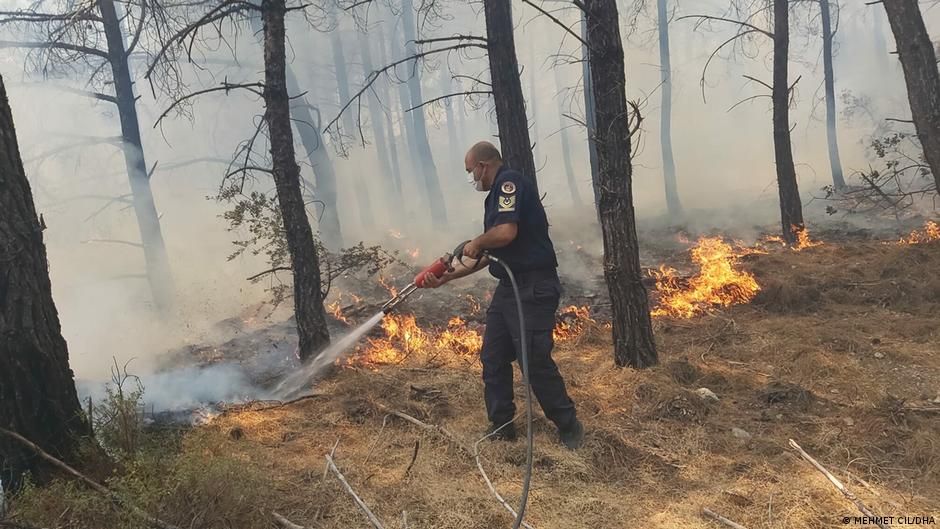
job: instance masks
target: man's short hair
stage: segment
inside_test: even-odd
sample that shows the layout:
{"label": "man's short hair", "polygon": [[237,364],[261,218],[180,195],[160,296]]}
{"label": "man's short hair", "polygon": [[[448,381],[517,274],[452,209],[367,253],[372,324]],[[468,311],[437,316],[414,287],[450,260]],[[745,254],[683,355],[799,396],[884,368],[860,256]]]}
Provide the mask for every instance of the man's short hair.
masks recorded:
{"label": "man's short hair", "polygon": [[481,141],[471,146],[470,153],[472,159],[478,162],[502,161],[501,153],[493,144],[487,141]]}

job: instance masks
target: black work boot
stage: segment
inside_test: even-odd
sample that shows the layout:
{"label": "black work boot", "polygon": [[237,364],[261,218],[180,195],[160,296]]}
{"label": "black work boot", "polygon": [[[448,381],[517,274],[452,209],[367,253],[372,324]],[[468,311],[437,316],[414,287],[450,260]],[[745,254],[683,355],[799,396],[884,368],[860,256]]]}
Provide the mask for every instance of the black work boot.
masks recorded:
{"label": "black work boot", "polygon": [[564,429],[559,429],[559,434],[560,440],[568,449],[573,450],[579,448],[584,438],[584,428],[580,420],[574,419],[573,424]]}
{"label": "black work boot", "polygon": [[513,441],[517,440],[517,434],[514,422],[510,423],[501,428],[502,424],[492,424],[486,432],[490,440]]}

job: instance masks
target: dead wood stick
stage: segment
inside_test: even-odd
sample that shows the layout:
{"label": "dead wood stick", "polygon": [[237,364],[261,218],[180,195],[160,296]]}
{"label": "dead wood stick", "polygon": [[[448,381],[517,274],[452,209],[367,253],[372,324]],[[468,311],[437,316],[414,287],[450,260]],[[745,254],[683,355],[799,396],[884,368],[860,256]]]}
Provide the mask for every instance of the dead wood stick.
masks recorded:
{"label": "dead wood stick", "polygon": [[384,529],[383,525],[356,493],[349,484],[337,467],[331,456],[329,454],[325,455],[328,466],[334,473],[347,491],[353,498],[358,507],[360,508],[367,517],[373,526],[377,529]]}
{"label": "dead wood stick", "polygon": [[411,460],[404,473],[403,477],[407,477],[408,474],[412,468],[416,461],[418,455],[419,449],[419,440],[415,439],[413,454]]}
{"label": "dead wood stick", "polygon": [[280,527],[284,529],[306,529],[305,527],[294,523],[289,520],[280,514],[276,512],[272,512],[272,515]]}
{"label": "dead wood stick", "polygon": [[890,527],[880,521],[881,518],[876,516],[869,508],[850,491],[831,473],[801,448],[793,439],[789,439],[789,445],[799,453],[801,457],[810,463],[819,471],[826,476],[829,481],[867,517],[874,518],[881,529],[887,529]]}
{"label": "dead wood stick", "polygon": [[102,485],[92,480],[65,463],[44,451],[37,445],[20,435],[0,427],[0,433],[7,435],[30,449],[47,461],[82,481],[89,487],[112,500],[113,502],[122,506],[135,516],[143,520],[150,525],[162,529],[179,529],[178,527],[148,514],[144,511],[130,503]]}
{"label": "dead wood stick", "polygon": [[733,529],[747,529],[746,527],[739,524],[733,521],[718,514],[704,506],[702,511],[705,516],[725,525]]}
{"label": "dead wood stick", "polygon": [[[424,429],[438,434],[449,439],[473,459],[487,486],[499,503],[511,513],[514,518],[517,514],[515,510],[498,492],[486,473],[482,465],[480,457],[480,453],[476,445],[472,451],[453,434],[443,427],[426,423],[404,413],[389,408],[381,404],[375,403],[379,408],[388,413],[392,414]],[[522,525],[528,529],[534,528],[523,520]],[[477,446],[483,439],[476,442]]]}

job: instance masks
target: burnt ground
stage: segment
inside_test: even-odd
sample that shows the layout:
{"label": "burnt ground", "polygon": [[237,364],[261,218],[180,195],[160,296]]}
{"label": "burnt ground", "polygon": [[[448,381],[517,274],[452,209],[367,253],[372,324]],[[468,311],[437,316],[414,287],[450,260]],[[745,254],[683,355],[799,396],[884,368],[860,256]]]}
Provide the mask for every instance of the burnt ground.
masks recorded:
{"label": "burnt ground", "polygon": [[[643,525],[657,527],[711,527],[700,511],[706,506],[748,527],[842,527],[842,517],[859,513],[819,472],[795,455],[787,442],[792,438],[835,475],[878,515],[940,515],[940,324],[940,242],[911,246],[872,240],[873,233],[814,232],[824,245],[796,252],[784,248],[744,259],[741,265],[755,275],[762,290],[752,302],[689,319],[657,318],[654,323],[661,365],[643,371],[613,367],[611,340],[603,325],[605,300],[595,281],[569,281],[564,303],[591,305],[597,321],[580,334],[558,343],[555,355],[588,430],[585,446],[573,453],[561,448],[551,427],[536,410],[534,476],[526,520],[536,528],[586,528]],[[256,508],[276,511],[307,527],[342,528],[366,525],[362,515],[334,478],[323,474],[324,455],[332,452],[350,483],[388,527],[399,527],[405,510],[409,527],[505,527],[513,520],[489,492],[474,463],[449,440],[388,414],[394,409],[445,428],[465,444],[474,444],[485,426],[479,365],[474,358],[420,350],[399,364],[341,368],[316,387],[317,396],[284,407],[236,406],[188,434],[184,449],[208,455],[227,455],[263,470],[277,498]],[[520,491],[525,449],[523,442],[483,444],[483,466],[499,491],[514,504]],[[469,292],[480,300],[486,280],[447,292],[428,293],[408,303],[422,327],[442,326],[451,315],[462,314],[472,328],[478,320],[460,302]],[[221,357],[252,359],[252,349],[289,334],[289,321],[212,348]],[[680,271],[689,267],[676,233],[664,233],[648,242],[644,265],[652,267],[667,259]],[[187,354],[211,358],[209,351],[192,348]],[[701,398],[699,389],[706,388],[719,400]]]}

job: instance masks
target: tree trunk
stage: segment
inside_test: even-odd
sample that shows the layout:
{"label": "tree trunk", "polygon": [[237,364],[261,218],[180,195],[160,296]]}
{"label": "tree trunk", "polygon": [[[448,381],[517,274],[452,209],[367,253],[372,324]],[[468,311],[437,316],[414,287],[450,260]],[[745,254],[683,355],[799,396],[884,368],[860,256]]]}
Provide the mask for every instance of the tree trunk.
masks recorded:
{"label": "tree trunk", "polygon": [[[405,170],[410,174],[410,182],[414,183],[417,188],[421,187],[418,176],[418,157],[416,147],[416,135],[414,131],[414,119],[406,110],[411,107],[408,85],[404,82],[396,83],[399,103],[398,123],[401,128],[401,137],[406,145],[408,154]],[[409,69],[404,66],[399,66],[395,68],[395,80],[404,80],[408,77],[402,73]],[[403,48],[403,43],[397,39],[392,41],[393,49],[399,49]],[[380,26],[380,38],[384,36],[384,32]],[[383,37],[383,55],[385,55],[385,42]],[[392,35],[396,37],[397,33],[393,31]],[[392,61],[382,61],[387,64]]]}
{"label": "tree trunk", "polygon": [[290,255],[293,279],[295,314],[299,337],[299,355],[302,360],[309,360],[330,342],[322,296],[319,263],[312,232],[307,216],[300,185],[300,168],[296,162],[290,116],[290,104],[286,85],[285,34],[284,18],[286,11],[285,0],[262,0],[264,31],[265,88],[264,97],[266,107],[264,117],[269,131],[274,177],[277,195]]}
{"label": "tree trunk", "polygon": [[799,193],[792,151],[789,116],[788,54],[789,44],[789,5],[787,0],[774,0],[774,40],[772,97],[773,105],[773,133],[783,237],[789,243],[796,242],[797,233],[804,229],[801,200]]}
{"label": "tree trunk", "polygon": [[[448,150],[450,158],[449,163],[459,166],[463,161],[458,151],[460,147],[457,136],[457,127],[453,102],[449,97],[442,101],[445,109],[446,122],[448,138]],[[450,72],[443,70],[447,66],[442,66],[440,74],[440,88],[442,97],[454,93],[452,78]]]}
{"label": "tree trunk", "polygon": [[567,120],[564,116],[568,112],[564,107],[564,100],[562,96],[562,92],[563,84],[561,80],[559,70],[560,66],[556,65],[553,69],[556,89],[556,97],[560,127],[560,137],[563,161],[565,170],[566,178],[573,205],[576,209],[580,209],[583,204],[580,194],[571,159]]}
{"label": "tree trunk", "polygon": [[488,56],[493,96],[496,112],[500,148],[506,164],[530,178],[537,188],[536,169],[529,134],[525,100],[523,94],[513,35],[513,24],[510,0],[483,0],[486,24]]}
{"label": "tree trunk", "polygon": [[[338,212],[336,175],[332,160],[325,145],[320,128],[320,117],[317,108],[317,117],[314,116],[307,98],[291,99],[290,112],[294,120],[294,124],[314,173],[316,180],[315,198],[323,203],[318,225],[321,239],[326,248],[337,252],[344,246]],[[285,73],[289,94],[295,97],[303,92],[302,91],[290,66],[286,66]]]}
{"label": "tree trunk", "polygon": [[[30,187],[22,165],[13,121],[2,78],[0,78],[0,427],[19,433],[49,453],[69,463],[77,463],[79,442],[90,430],[82,413],[69,364],[67,346],[62,334],[56,308],[53,300],[46,253],[42,235],[43,223],[37,216]],[[33,472],[42,481],[48,469],[35,453],[0,433],[0,480],[7,489],[18,487],[25,472]]]}
{"label": "tree trunk", "polygon": [[[416,163],[419,167],[422,178],[421,187],[424,193],[427,205],[430,210],[432,223],[441,227],[447,223],[446,208],[427,134],[423,103],[419,64],[415,66],[408,80],[411,108],[415,108],[410,112],[414,124],[415,142],[415,148],[418,159]],[[401,17],[405,42],[406,57],[416,55],[416,27],[414,19],[414,10],[412,0],[402,0]]]}
{"label": "tree trunk", "polygon": [[671,60],[669,38],[669,17],[667,7],[668,0],[658,0],[658,24],[662,98],[660,135],[666,200],[669,216],[676,221],[682,214],[682,208],[678,193],[675,164],[672,146],[671,129],[672,96],[671,73]]}
{"label": "tree trunk", "polygon": [[889,60],[891,52],[888,47],[884,33],[885,14],[877,5],[871,8],[872,16],[872,26],[871,30],[872,36],[873,56],[877,65],[877,71],[881,74],[887,75],[890,71],[890,62]]}
{"label": "tree trunk", "polygon": [[[350,101],[348,73],[342,39],[341,23],[337,23],[335,29],[330,34],[340,109]],[[374,227],[375,223],[371,198],[369,189],[361,172],[357,171],[350,178],[357,201],[360,223],[362,227],[369,229]],[[360,128],[361,118],[358,112],[354,113],[352,107],[343,112],[342,120],[343,126],[346,130],[342,133],[358,140],[360,137]],[[335,13],[331,13],[332,17],[336,17]]]}
{"label": "tree trunk", "polygon": [[[598,204],[600,192],[598,188],[599,174],[597,151],[595,136],[597,128],[595,121],[595,104],[591,71],[589,50],[582,44],[581,48],[582,60],[583,91],[586,129],[591,177],[595,206],[599,216],[599,208]],[[586,43],[588,38],[587,19],[586,13],[582,12],[581,25],[581,37]]]}
{"label": "tree trunk", "polygon": [[[404,205],[404,201],[401,166],[398,154],[398,150],[395,131],[392,118],[394,111],[389,89],[389,84],[384,78],[381,82],[383,88],[384,100],[388,102],[389,107],[387,112],[384,112],[384,119],[389,145],[390,159],[397,196],[402,197],[402,205]],[[387,65],[389,61],[386,49],[386,42],[383,28],[383,24],[379,24],[377,29],[378,33],[380,59],[382,66]],[[404,133],[402,136],[404,140]]]}
{"label": "tree trunk", "polygon": [[[376,144],[377,155],[382,173],[383,187],[385,191],[385,198],[390,201],[390,205],[400,205],[402,199],[398,177],[392,169],[388,144],[386,139],[383,115],[384,113],[374,88],[367,90],[367,105],[372,129]],[[357,31],[364,74],[364,78],[370,75],[374,70],[374,65],[372,60],[370,40],[364,32]]]}
{"label": "tree trunk", "polygon": [[883,3],[896,42],[897,50],[904,74],[912,116],[917,134],[924,151],[924,156],[932,173],[938,193],[940,190],[940,79],[934,47],[927,32],[916,0],[890,0]]}
{"label": "tree trunk", "polygon": [[823,42],[824,78],[825,89],[827,136],[829,157],[834,188],[839,190],[845,186],[845,182],[839,152],[836,127],[836,118],[837,114],[834,87],[834,75],[832,50],[833,38],[830,9],[830,0],[820,0]]}
{"label": "tree trunk", "polygon": [[150,177],[142,148],[135,96],[125,49],[124,38],[113,0],[97,0],[104,28],[122,132],[122,146],[133,200],[133,204],[144,253],[148,281],[156,308],[165,313],[173,306],[175,295],[173,282],[159,220],[150,185]]}
{"label": "tree trunk", "polygon": [[595,137],[599,166],[597,187],[600,191],[598,200],[604,247],[604,272],[612,303],[612,317],[615,362],[618,366],[647,367],[657,363],[657,355],[650,317],[648,295],[642,282],[632,194],[631,142],[629,131],[624,70],[624,55],[619,28],[619,16],[615,0],[586,0],[587,42],[590,48],[591,77],[594,96],[597,131]]}

